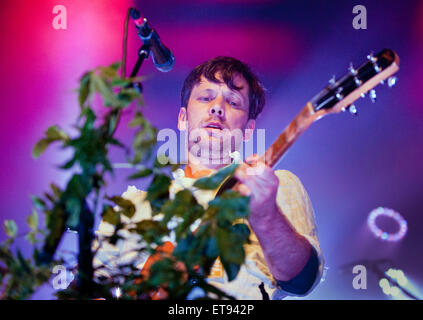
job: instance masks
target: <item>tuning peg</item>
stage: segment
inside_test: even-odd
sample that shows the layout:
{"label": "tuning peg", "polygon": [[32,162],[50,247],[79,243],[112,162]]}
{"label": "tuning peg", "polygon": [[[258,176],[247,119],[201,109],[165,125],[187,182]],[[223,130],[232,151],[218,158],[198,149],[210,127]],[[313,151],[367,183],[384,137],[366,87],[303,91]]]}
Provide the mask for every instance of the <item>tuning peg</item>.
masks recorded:
{"label": "tuning peg", "polygon": [[377,92],[373,89],[369,91],[369,95],[370,99],[372,102],[373,103],[377,102],[376,101],[376,96],[377,98],[376,93]]}
{"label": "tuning peg", "polygon": [[367,57],[368,60],[374,63],[374,62],[378,61],[377,60],[376,56],[375,58],[373,52],[371,52]]}
{"label": "tuning peg", "polygon": [[387,81],[388,85],[389,88],[390,86],[390,88],[394,86],[398,80],[398,78],[394,76],[390,77],[389,77]]}
{"label": "tuning peg", "polygon": [[336,82],[335,78],[335,75],[334,75],[330,78],[329,83],[329,84],[333,86],[333,84],[334,86]]}
{"label": "tuning peg", "polygon": [[357,110],[354,104],[351,104],[348,108],[348,110],[351,114],[356,115],[357,115]]}
{"label": "tuning peg", "polygon": [[344,97],[342,93],[341,93],[343,89],[344,88],[340,87],[337,89],[337,91],[335,96],[339,101],[343,99],[343,97]]}
{"label": "tuning peg", "polygon": [[382,79],[380,82],[381,85],[384,85],[385,83],[384,79],[383,81]]}
{"label": "tuning peg", "polygon": [[356,74],[357,76],[357,71],[354,67],[351,61],[349,68],[348,69],[351,74],[355,76]]}
{"label": "tuning peg", "polygon": [[376,73],[378,73],[382,70],[381,69],[377,64],[376,61],[377,63],[377,59],[373,54],[373,52],[371,52],[367,57],[367,58],[371,63],[372,61],[372,63],[374,67],[374,71],[375,69]]}
{"label": "tuning peg", "polygon": [[366,97],[366,93],[362,92],[364,93],[361,93],[361,98],[365,98]]}

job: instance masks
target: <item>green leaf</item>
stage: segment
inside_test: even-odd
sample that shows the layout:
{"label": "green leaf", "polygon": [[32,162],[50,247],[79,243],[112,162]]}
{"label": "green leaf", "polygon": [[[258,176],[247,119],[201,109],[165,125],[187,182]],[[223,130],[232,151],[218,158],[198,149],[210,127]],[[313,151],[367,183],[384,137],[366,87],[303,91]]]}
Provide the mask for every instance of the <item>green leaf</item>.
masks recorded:
{"label": "green leaf", "polygon": [[76,156],[75,158],[74,156],[72,159],[67,162],[63,165],[58,168],[65,169],[70,169],[72,166],[73,168],[73,166],[77,160]]}
{"label": "green leaf", "polygon": [[121,64],[121,63],[122,62],[118,61],[113,63],[108,67],[116,71],[117,72]]}
{"label": "green leaf", "polygon": [[120,65],[119,61],[109,66],[105,67],[99,67],[100,73],[103,78],[116,78],[118,77],[117,72]]}
{"label": "green leaf", "polygon": [[37,242],[36,233],[37,232],[32,231],[34,232],[29,232],[26,236],[25,234],[25,239],[27,240],[33,245]]}
{"label": "green leaf", "polygon": [[[192,224],[204,214],[204,208],[196,202],[195,197],[191,196],[191,203],[179,203],[179,207],[175,208],[175,215],[182,216],[184,220],[180,223],[179,223],[175,230],[176,234],[176,239],[179,239],[180,237],[184,237],[187,232],[190,232],[190,228]],[[168,216],[168,209],[162,211],[166,212],[166,216]]]}
{"label": "green leaf", "polygon": [[30,273],[31,271],[31,269],[28,263],[28,260],[25,259],[22,254],[20,250],[18,250],[17,253],[18,260],[22,269],[25,273]]}
{"label": "green leaf", "polygon": [[243,243],[248,242],[250,234],[251,233],[250,230],[246,224],[242,223],[240,223],[233,225],[231,228],[233,233],[238,237],[239,241]]}
{"label": "green leaf", "polygon": [[102,219],[106,222],[116,226],[117,225],[121,223],[120,214],[113,209],[112,207],[108,206],[106,206],[102,214]]}
{"label": "green leaf", "polygon": [[141,126],[141,127],[144,126],[146,121],[144,117],[141,112],[138,111],[128,125],[128,126],[132,128],[134,127]]}
{"label": "green leaf", "polygon": [[76,174],[74,175],[73,175],[66,188],[66,195],[68,196],[77,198],[82,199],[86,197],[89,193],[91,190],[92,186],[90,182],[85,175]]}
{"label": "green leaf", "polygon": [[125,145],[121,142],[116,139],[112,138],[109,138],[108,140],[108,144],[109,142],[110,144],[118,146],[122,148],[125,148]]}
{"label": "green leaf", "polygon": [[217,241],[215,237],[212,237],[208,239],[207,244],[205,248],[205,255],[210,258],[215,259],[216,259],[219,253],[218,247],[217,245]]}
{"label": "green leaf", "polygon": [[18,228],[14,220],[5,220],[4,223],[4,229],[7,235],[12,238],[16,236],[17,234]]}
{"label": "green leaf", "polygon": [[86,72],[82,77],[80,81],[80,85],[78,93],[78,101],[81,108],[81,109],[84,108],[85,103],[88,97],[90,92],[91,72]]}
{"label": "green leaf", "polygon": [[[112,135],[116,129],[118,122],[118,114],[111,114],[109,118],[109,122],[108,133],[110,135]],[[115,143],[113,144],[121,145],[121,143],[120,142],[116,140],[111,138],[110,140],[109,138],[109,143]]]}
{"label": "green leaf", "polygon": [[131,162],[134,164],[138,163],[146,159],[149,159],[152,153],[154,147],[157,142],[157,129],[152,126],[143,116],[141,112],[137,111],[134,117],[129,124],[129,127],[136,127],[138,126],[142,128],[137,131],[135,137],[133,141],[132,146],[135,151],[134,159]]}
{"label": "green leaf", "polygon": [[53,192],[53,195],[57,198],[58,198],[62,195],[62,191],[56,184],[52,183],[51,182],[50,186]]}
{"label": "green leaf", "polygon": [[209,202],[209,208],[210,210],[214,209],[218,211],[217,218],[219,220],[226,220],[233,221],[238,218],[246,218],[249,213],[249,204],[250,198],[241,195],[237,192],[232,190],[227,190],[219,197],[217,197]]}
{"label": "green leaf", "polygon": [[55,203],[56,201],[56,200],[53,196],[46,192],[43,193],[47,200],[48,200],[52,203]]}
{"label": "green leaf", "polygon": [[154,241],[157,243],[160,242],[161,237],[166,236],[169,232],[169,230],[158,221],[147,219],[146,220],[142,220],[141,222],[136,223],[135,229],[132,229],[141,235],[146,242],[150,243]]}
{"label": "green leaf", "polygon": [[37,142],[32,151],[32,155],[35,159],[39,157],[46,149],[52,141],[51,141],[47,139],[42,139]]}
{"label": "green leaf", "polygon": [[135,213],[136,209],[133,203],[129,200],[123,198],[119,196],[115,196],[111,197],[105,197],[108,199],[112,201],[119,206],[122,210],[122,214],[123,214],[129,218],[132,218]]}
{"label": "green leaf", "polygon": [[200,189],[213,190],[217,189],[225,180],[233,176],[233,175],[239,164],[235,163],[232,164],[227,166],[221,169],[211,176],[209,177],[204,177],[199,179],[194,183],[194,187],[196,187]]}
{"label": "green leaf", "polygon": [[67,199],[66,200],[66,212],[68,213],[68,217],[66,223],[67,227],[71,228],[72,229],[76,229],[78,226],[82,207],[81,206],[81,199],[72,197],[71,197]]}
{"label": "green leaf", "polygon": [[119,99],[115,96],[111,87],[105,80],[96,75],[92,75],[92,80],[94,83],[96,91],[98,91],[103,99],[105,107],[106,106],[119,107],[123,106]]}
{"label": "green leaf", "polygon": [[38,158],[52,142],[61,140],[64,141],[70,140],[67,134],[62,130],[56,126],[50,126],[45,133],[46,137],[38,141],[34,147],[32,151],[32,154],[34,158]]}
{"label": "green leaf", "polygon": [[52,126],[51,126],[47,129],[46,134],[47,139],[51,140],[52,141],[61,140],[65,140],[69,139],[69,136],[61,129],[58,126],[54,125]]}
{"label": "green leaf", "polygon": [[154,168],[163,168],[170,164],[170,161],[169,157],[164,154],[158,154],[156,158],[154,164]]}
{"label": "green leaf", "polygon": [[87,107],[81,112],[81,116],[85,118],[85,121],[82,132],[83,134],[87,134],[87,132],[93,130],[94,128],[94,123],[96,119],[96,116],[94,112],[91,108]]}
{"label": "green leaf", "polygon": [[197,206],[198,206],[197,200],[188,189],[183,189],[175,194],[174,200],[166,202],[162,209],[164,214],[170,218],[172,216],[183,217],[185,213]]}
{"label": "green leaf", "polygon": [[131,83],[131,80],[127,79],[117,78],[113,78],[111,84],[112,86],[125,87]]}
{"label": "green leaf", "polygon": [[184,238],[178,240],[177,244],[172,253],[172,255],[180,259],[183,259],[187,257],[187,254],[189,250],[191,247],[192,242],[194,241],[194,236],[191,234],[189,234]]}
{"label": "green leaf", "polygon": [[168,176],[161,174],[157,174],[159,175],[155,175],[153,180],[151,184],[148,189],[147,201],[148,200],[149,200],[164,196],[167,196],[169,193],[169,188],[171,181],[171,180]]}
{"label": "green leaf", "polygon": [[228,281],[233,281],[237,276],[240,270],[241,266],[242,265],[227,262],[221,259],[222,265],[228,277]]}
{"label": "green leaf", "polygon": [[36,196],[32,195],[31,197],[34,207],[40,210],[45,210],[46,208],[46,202],[40,198]]}
{"label": "green leaf", "polygon": [[127,106],[128,105],[133,101],[140,98],[140,94],[136,89],[132,88],[122,88],[118,94],[117,97],[118,101],[119,100],[123,106]]}
{"label": "green leaf", "polygon": [[180,169],[181,164],[177,163],[176,164],[172,164],[171,167],[171,171],[173,172],[177,170],[179,167]]}
{"label": "green leaf", "polygon": [[38,214],[36,210],[35,209],[31,212],[33,213],[27,217],[26,220],[26,221],[28,225],[32,230],[36,230],[38,227]]}
{"label": "green leaf", "polygon": [[152,174],[153,172],[154,171],[148,168],[145,168],[128,177],[128,180],[130,180],[142,178],[146,177]]}
{"label": "green leaf", "polygon": [[232,263],[241,265],[244,261],[245,257],[245,253],[243,248],[243,244],[237,235],[233,233],[228,230],[221,228],[217,228],[216,233],[217,244],[219,251],[219,255],[222,261],[226,261],[228,263]]}
{"label": "green leaf", "polygon": [[163,258],[154,263],[150,268],[149,283],[154,286],[160,286],[167,283],[167,286],[171,287],[179,284],[182,279],[182,272],[177,270],[176,269],[172,261],[168,258]]}

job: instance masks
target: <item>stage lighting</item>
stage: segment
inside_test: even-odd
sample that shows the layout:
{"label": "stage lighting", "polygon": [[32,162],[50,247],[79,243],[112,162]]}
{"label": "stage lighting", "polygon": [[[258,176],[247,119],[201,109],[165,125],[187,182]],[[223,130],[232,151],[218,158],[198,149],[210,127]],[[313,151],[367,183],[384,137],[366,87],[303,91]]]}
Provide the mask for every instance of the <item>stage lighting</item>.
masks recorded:
{"label": "stage lighting", "polygon": [[[397,212],[393,210],[388,208],[378,207],[372,211],[369,215],[368,220],[368,225],[371,231],[376,237],[385,241],[395,242],[401,240],[406,234],[408,229],[406,220]],[[376,218],[380,216],[384,216],[392,219],[398,224],[399,230],[395,233],[389,233],[383,230],[377,226],[376,222]]]}

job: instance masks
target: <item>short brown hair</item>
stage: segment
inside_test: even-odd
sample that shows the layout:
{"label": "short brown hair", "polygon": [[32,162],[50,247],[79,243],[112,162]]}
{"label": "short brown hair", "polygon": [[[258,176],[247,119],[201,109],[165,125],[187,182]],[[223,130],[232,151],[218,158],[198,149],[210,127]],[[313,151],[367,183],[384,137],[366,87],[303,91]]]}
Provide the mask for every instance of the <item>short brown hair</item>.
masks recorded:
{"label": "short brown hair", "polygon": [[215,77],[217,73],[220,73],[225,84],[232,90],[240,90],[241,88],[235,86],[233,82],[233,77],[236,72],[243,76],[249,85],[249,119],[256,119],[263,109],[265,102],[265,91],[257,76],[253,73],[248,65],[232,57],[220,56],[209,60],[199,65],[192,70],[185,80],[183,86],[181,93],[181,107],[187,107],[187,106],[193,87],[200,82],[202,76],[215,83],[221,82]]}

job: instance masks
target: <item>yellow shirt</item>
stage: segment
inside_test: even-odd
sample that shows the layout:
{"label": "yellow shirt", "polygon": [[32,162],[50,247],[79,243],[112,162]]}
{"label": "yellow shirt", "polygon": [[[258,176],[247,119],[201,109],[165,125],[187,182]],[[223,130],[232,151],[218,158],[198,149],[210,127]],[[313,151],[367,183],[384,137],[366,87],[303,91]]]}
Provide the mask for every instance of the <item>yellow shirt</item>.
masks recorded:
{"label": "yellow shirt", "polygon": [[[272,299],[281,299],[292,294],[284,292],[276,286],[276,282],[268,268],[258,240],[252,231],[249,244],[245,245],[246,259],[236,279],[231,282],[227,281],[227,277],[219,260],[217,260],[208,279],[210,283],[238,299],[254,300],[263,298],[258,286],[263,282],[266,291]],[[307,294],[319,283],[323,270],[324,261],[317,235],[313,209],[307,193],[300,181],[295,175],[286,170],[276,170],[275,172],[280,182],[277,197],[277,203],[280,209],[297,232],[305,237],[316,250],[319,258],[319,274],[314,284]],[[142,246],[137,242],[140,236],[121,230],[119,234],[126,240],[119,240],[115,247],[106,243],[98,251],[94,261],[95,266],[106,265],[111,272],[101,274],[106,276],[112,273],[114,268],[123,263],[127,263],[131,261],[137,261],[137,265],[140,269],[148,256],[144,255],[137,255],[133,250]],[[186,171],[179,169],[172,173],[174,178],[169,190],[172,199],[176,193],[184,188],[190,189],[200,204],[207,208],[208,202],[214,198],[216,192],[212,190],[203,190],[192,187],[196,179],[186,176]],[[137,211],[131,219],[121,218],[127,223],[135,223],[145,219],[151,219],[151,209],[148,202],[144,200],[147,193],[130,186],[121,196],[133,202]],[[113,233],[114,226],[102,220],[96,235],[109,235]],[[172,236],[164,240],[174,241]]]}

